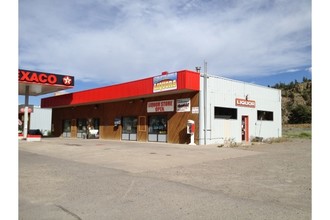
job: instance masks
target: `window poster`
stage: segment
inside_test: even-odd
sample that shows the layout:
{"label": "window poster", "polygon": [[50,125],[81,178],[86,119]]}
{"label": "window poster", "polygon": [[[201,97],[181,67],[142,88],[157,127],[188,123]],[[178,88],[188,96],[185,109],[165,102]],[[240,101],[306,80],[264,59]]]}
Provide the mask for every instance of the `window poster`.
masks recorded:
{"label": "window poster", "polygon": [[181,99],[177,99],[177,112],[190,112],[191,106],[190,98],[185,98]]}

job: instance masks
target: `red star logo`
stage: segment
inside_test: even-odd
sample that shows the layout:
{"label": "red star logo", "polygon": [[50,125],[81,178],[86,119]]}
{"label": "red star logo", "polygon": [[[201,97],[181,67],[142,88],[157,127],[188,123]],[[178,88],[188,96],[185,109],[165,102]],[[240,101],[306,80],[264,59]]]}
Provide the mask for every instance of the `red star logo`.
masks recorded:
{"label": "red star logo", "polygon": [[71,85],[71,81],[72,81],[71,77],[67,76],[63,78],[63,83],[66,85]]}

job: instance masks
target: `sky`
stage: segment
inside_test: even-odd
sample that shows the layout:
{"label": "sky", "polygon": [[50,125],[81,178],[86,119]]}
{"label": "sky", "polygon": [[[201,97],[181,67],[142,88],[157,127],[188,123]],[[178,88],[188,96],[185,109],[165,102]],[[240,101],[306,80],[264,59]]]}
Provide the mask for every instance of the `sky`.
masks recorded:
{"label": "sky", "polygon": [[[303,76],[311,79],[311,0],[305,0],[141,0],[56,0],[19,0],[18,20],[19,24],[19,68],[44,72],[75,76],[75,88],[66,91],[71,92],[115,84],[159,75],[164,71],[173,72],[184,69],[193,70],[199,66],[204,72],[204,62],[206,62],[208,74],[230,78],[267,86],[272,86],[279,82],[288,83],[295,80],[302,81]],[[52,96],[52,94],[29,98],[30,104],[40,105],[40,98]],[[24,97],[19,96],[19,103],[24,103]]]}

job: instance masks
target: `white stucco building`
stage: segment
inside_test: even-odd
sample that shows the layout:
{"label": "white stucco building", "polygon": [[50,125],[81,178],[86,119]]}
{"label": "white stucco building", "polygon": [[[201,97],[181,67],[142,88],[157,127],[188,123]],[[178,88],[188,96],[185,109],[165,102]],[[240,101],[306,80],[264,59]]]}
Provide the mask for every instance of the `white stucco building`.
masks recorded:
{"label": "white stucco building", "polygon": [[256,137],[264,139],[282,137],[281,90],[220,77],[208,75],[206,89],[205,91],[205,77],[201,73],[200,88],[199,129],[199,144],[222,144],[228,142],[249,142]]}

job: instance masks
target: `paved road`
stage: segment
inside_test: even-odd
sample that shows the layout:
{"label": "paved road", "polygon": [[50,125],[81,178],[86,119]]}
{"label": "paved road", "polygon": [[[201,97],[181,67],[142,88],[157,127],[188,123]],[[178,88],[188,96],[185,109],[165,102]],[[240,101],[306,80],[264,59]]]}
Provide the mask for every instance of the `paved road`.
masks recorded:
{"label": "paved road", "polygon": [[206,146],[197,146],[149,143],[124,142],[101,140],[86,140],[51,138],[46,138],[39,142],[19,141],[19,219],[31,220],[44,219],[101,219],[246,219],[311,219],[311,140],[295,140],[283,143],[255,145],[236,148],[220,148],[215,145]]}

